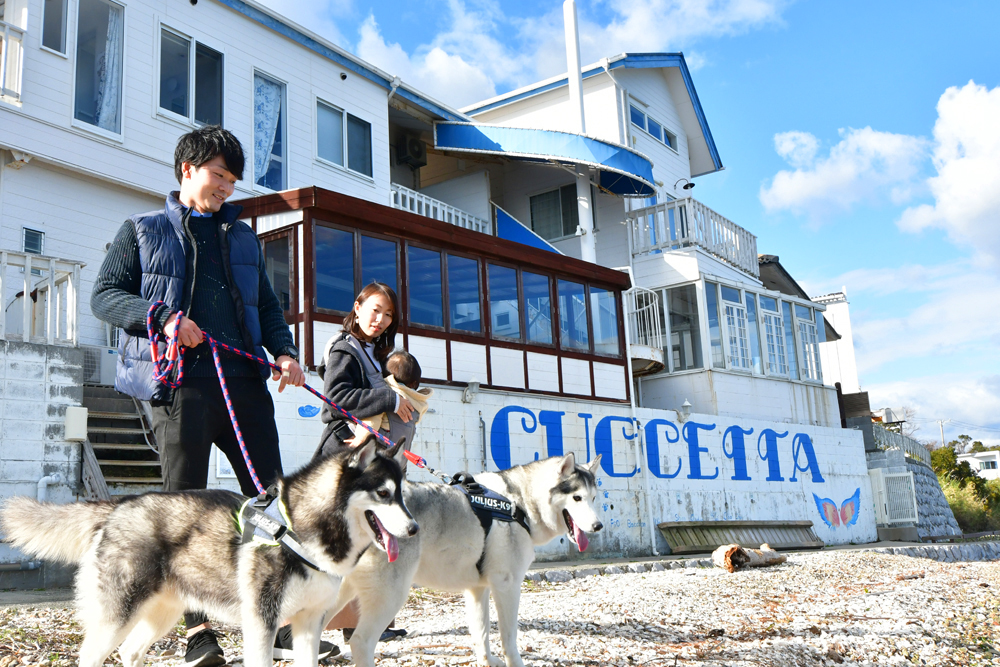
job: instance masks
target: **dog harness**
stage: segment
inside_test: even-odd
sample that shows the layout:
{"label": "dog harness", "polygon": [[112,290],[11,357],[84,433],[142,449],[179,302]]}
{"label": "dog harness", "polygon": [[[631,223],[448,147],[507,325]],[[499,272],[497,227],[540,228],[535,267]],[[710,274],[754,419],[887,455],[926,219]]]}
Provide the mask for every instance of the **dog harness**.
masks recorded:
{"label": "dog harness", "polygon": [[480,485],[469,473],[458,473],[451,477],[450,484],[457,486],[466,495],[472,509],[484,530],[484,543],[482,553],[476,564],[477,570],[481,574],[486,552],[486,542],[494,521],[509,522],[515,522],[522,526],[530,536],[531,530],[524,510],[504,496]]}
{"label": "dog harness", "polygon": [[303,547],[297,536],[291,529],[291,522],[286,510],[278,495],[276,486],[272,485],[263,493],[254,498],[249,498],[243,503],[237,516],[238,528],[242,536],[242,544],[255,542],[272,546],[280,546],[307,566],[315,570],[321,570],[305,556]]}

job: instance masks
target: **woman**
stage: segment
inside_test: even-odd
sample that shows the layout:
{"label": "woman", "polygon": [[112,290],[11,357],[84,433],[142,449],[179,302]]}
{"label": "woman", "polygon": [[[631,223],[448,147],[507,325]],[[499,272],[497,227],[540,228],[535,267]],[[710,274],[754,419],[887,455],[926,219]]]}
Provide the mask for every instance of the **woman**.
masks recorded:
{"label": "woman", "polygon": [[[398,328],[398,303],[394,289],[382,283],[373,282],[360,291],[352,309],[343,322],[343,331],[329,340],[325,348],[323,364],[319,370],[324,379],[324,395],[359,419],[367,419],[385,412],[395,412],[404,423],[412,420],[414,407],[410,401],[394,392],[384,380],[384,364],[395,343],[395,335]],[[315,456],[326,456],[341,450],[353,436],[348,420],[329,406],[324,404],[321,417],[326,426]]]}
{"label": "woman", "polygon": [[[398,302],[394,289],[382,283],[373,282],[360,291],[352,309],[343,322],[343,331],[329,340],[324,351],[324,361],[318,370],[324,381],[324,395],[359,419],[368,419],[386,412],[395,412],[403,422],[410,422],[415,408],[410,401],[396,393],[384,380],[384,364],[395,344],[395,335],[398,329]],[[324,403],[321,419],[327,424],[315,456],[324,457],[350,446],[353,433],[346,418]],[[343,628],[346,643],[357,625],[359,614],[357,601],[352,601],[328,622],[327,629]],[[386,629],[383,639],[404,635],[406,631]]]}

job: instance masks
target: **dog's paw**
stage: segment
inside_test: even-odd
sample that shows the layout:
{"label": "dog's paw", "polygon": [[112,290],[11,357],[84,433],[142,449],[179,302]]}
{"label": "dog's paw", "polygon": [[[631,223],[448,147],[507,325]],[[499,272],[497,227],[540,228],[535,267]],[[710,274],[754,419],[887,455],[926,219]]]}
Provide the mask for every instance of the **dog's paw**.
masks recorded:
{"label": "dog's paw", "polygon": [[476,663],[481,667],[506,667],[506,662],[500,657],[492,655],[489,655],[484,657],[480,657]]}

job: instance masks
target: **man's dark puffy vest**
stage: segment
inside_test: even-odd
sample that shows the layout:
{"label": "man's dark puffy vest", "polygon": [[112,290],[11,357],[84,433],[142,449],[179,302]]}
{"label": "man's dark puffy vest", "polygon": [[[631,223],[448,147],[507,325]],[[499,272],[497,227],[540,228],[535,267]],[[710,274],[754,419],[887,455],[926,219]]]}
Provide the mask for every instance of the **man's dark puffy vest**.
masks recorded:
{"label": "man's dark puffy vest", "polygon": [[[185,281],[187,270],[187,251],[192,250],[184,228],[184,208],[171,193],[163,210],[130,217],[135,229],[142,271],[140,295],[151,302],[163,301],[171,311],[188,310],[193,286]],[[259,286],[260,247],[256,235],[248,225],[237,220],[242,207],[225,203],[216,218],[227,231],[220,239],[224,267],[232,285],[236,287],[233,296],[245,349],[253,349],[256,355],[265,358],[258,310]],[[126,330],[120,342],[115,388],[140,400],[170,400],[170,389],[154,380],[147,331]],[[269,374],[268,368],[261,365],[261,374],[265,379]],[[165,346],[161,337],[160,352],[164,354]]]}

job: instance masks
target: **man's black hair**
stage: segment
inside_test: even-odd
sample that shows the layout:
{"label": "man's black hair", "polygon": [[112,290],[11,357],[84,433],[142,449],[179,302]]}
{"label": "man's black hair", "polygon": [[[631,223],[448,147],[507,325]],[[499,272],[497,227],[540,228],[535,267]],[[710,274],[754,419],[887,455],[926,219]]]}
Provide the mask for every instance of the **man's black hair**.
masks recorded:
{"label": "man's black hair", "polygon": [[180,184],[183,178],[182,163],[187,162],[198,168],[221,154],[229,171],[241,181],[243,177],[245,158],[243,147],[234,134],[218,125],[208,125],[195,130],[180,137],[175,150],[175,176]]}

